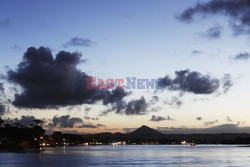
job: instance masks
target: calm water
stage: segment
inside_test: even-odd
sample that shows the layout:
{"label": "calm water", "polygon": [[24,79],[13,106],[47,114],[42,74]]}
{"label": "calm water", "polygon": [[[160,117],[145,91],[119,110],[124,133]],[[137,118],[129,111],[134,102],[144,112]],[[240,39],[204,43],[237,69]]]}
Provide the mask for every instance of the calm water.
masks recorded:
{"label": "calm water", "polygon": [[216,167],[223,166],[250,166],[250,147],[244,147],[220,145],[199,145],[192,148],[190,146],[148,145],[137,145],[135,146],[100,146],[78,147],[54,148],[44,148],[44,150],[40,152],[31,151],[24,153],[10,153],[8,152],[0,153],[0,166],[7,167],[15,167],[19,166],[23,167],[36,166],[57,166],[59,167],[64,166],[68,167],[83,166],[133,166],[131,165],[140,166],[191,166],[189,167],[200,166]]}

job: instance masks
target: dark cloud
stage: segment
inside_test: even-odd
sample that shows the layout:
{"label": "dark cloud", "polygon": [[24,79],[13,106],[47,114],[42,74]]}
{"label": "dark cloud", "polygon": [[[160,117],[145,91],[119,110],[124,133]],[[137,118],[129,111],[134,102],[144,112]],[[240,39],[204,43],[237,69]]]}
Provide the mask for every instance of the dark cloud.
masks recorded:
{"label": "dark cloud", "polygon": [[89,120],[95,120],[93,121],[98,120],[100,119],[97,117],[93,117],[85,116],[84,119]]}
{"label": "dark cloud", "polygon": [[65,115],[61,116],[54,116],[52,120],[48,125],[48,127],[53,128],[51,129],[56,128],[94,128],[105,127],[105,125],[101,124],[99,124],[95,125],[90,122],[84,122],[83,119],[76,117],[72,117],[69,115]]}
{"label": "dark cloud", "polygon": [[93,107],[87,107],[85,106],[84,110],[87,115],[88,115],[88,114],[92,108]]}
{"label": "dark cloud", "polygon": [[103,130],[110,131],[108,132],[113,131],[118,131],[120,129],[114,128],[106,128]]}
{"label": "dark cloud", "polygon": [[141,99],[136,100],[132,100],[127,103],[126,108],[124,112],[126,113],[124,114],[131,115],[142,115],[146,113],[148,105],[146,102],[145,98],[143,97],[139,98]]}
{"label": "dark cloud", "polygon": [[220,80],[216,78],[214,78],[207,74],[208,75],[202,75],[201,73],[194,71],[186,70],[182,70],[180,71],[176,71],[175,74],[175,78],[171,79],[168,75],[163,78],[159,78],[157,82],[157,85],[159,89],[167,89],[173,91],[179,91],[184,93],[186,92],[196,94],[211,94],[217,91],[220,86]]}
{"label": "dark cloud", "polygon": [[0,116],[5,114],[7,112],[6,101],[7,100],[6,97],[4,90],[4,86],[3,83],[0,83]]}
{"label": "dark cloud", "polygon": [[247,52],[243,52],[245,53],[240,53],[230,58],[233,60],[238,61],[244,61],[249,60],[250,56],[250,54]]}
{"label": "dark cloud", "polygon": [[94,128],[107,127],[105,125],[101,124],[94,125],[94,124],[87,122],[89,123],[84,123],[77,128]]}
{"label": "dark cloud", "polygon": [[84,111],[85,110],[87,112],[88,112],[93,108],[89,107],[85,107]]}
{"label": "dark cloud", "polygon": [[[147,110],[149,104],[148,104],[143,96],[139,99],[133,100],[126,102],[125,101],[121,102],[119,106],[117,106],[109,108],[101,113],[100,116],[105,116],[109,113],[113,111],[116,111],[116,113],[130,115],[142,115],[146,114]],[[119,104],[118,102],[117,104]]]}
{"label": "dark cloud", "polygon": [[36,122],[33,121],[38,120],[38,119],[33,116],[26,115],[28,116],[23,115],[23,116],[20,117],[22,118],[18,118],[10,119],[12,118],[5,119],[5,123],[12,124],[18,124],[16,123],[26,126],[32,125]]}
{"label": "dark cloud", "polygon": [[64,45],[65,48],[73,46],[84,47],[90,47],[94,45],[95,44],[97,43],[93,41],[88,38],[74,37],[72,38],[65,44]]}
{"label": "dark cloud", "polygon": [[107,109],[103,111],[99,114],[100,117],[105,116],[107,116],[109,113],[114,111],[114,109],[110,108]]}
{"label": "dark cloud", "polygon": [[202,51],[198,50],[194,50],[191,52],[191,56],[196,56],[204,54]]}
{"label": "dark cloud", "polygon": [[206,121],[203,123],[205,127],[206,126],[214,126],[212,125],[216,124],[220,122],[217,120],[213,121]]}
{"label": "dark cloud", "polygon": [[226,119],[228,122],[232,122],[232,119],[228,116]]}
{"label": "dark cloud", "polygon": [[74,128],[78,126],[81,126],[83,124],[83,120],[81,118],[73,117],[69,116],[71,115],[65,115],[61,116],[54,116],[52,120],[52,121],[49,126],[51,127],[66,128]]}
{"label": "dark cloud", "polygon": [[151,121],[157,122],[164,121],[172,121],[175,119],[170,118],[170,116],[165,117],[161,116],[157,116],[153,115],[152,116],[150,120]]}
{"label": "dark cloud", "polygon": [[94,104],[99,101],[102,101],[104,105],[111,105],[110,111],[116,111],[116,113],[124,113],[128,115],[137,114],[141,114],[145,112],[147,107],[147,104],[144,98],[129,101],[125,103],[124,98],[131,94],[123,89],[115,89],[111,91],[104,89],[87,89],[87,81],[88,75],[77,68],[77,66],[81,61],[81,53],[70,53],[65,51],[61,51],[53,58],[51,51],[47,48],[41,47],[37,49],[31,46],[25,53],[22,61],[18,66],[16,70],[8,70],[8,81],[20,85],[23,91],[15,94],[15,98],[13,102],[14,106],[22,108],[37,108],[41,109],[50,108],[57,108],[65,106],[72,106],[84,104]]}
{"label": "dark cloud", "polygon": [[205,38],[212,39],[218,39],[222,36],[221,35],[223,29],[222,26],[218,25],[214,25],[216,26],[210,27],[209,30],[208,28],[206,32],[201,33],[201,36]]}
{"label": "dark cloud", "polygon": [[249,34],[250,32],[250,1],[248,0],[211,0],[211,1],[200,3],[202,2],[198,2],[195,6],[188,8],[184,11],[182,13],[178,18],[179,19],[186,22],[190,22],[193,21],[195,15],[200,15],[204,17],[208,15],[215,15],[220,14],[225,16],[229,18],[229,24],[231,27],[235,35],[244,34]]}
{"label": "dark cloud", "polygon": [[194,50],[190,53],[195,54],[203,54],[203,52],[198,50]]}
{"label": "dark cloud", "polygon": [[156,112],[162,109],[161,107],[157,106],[152,108],[151,107],[150,112]]}
{"label": "dark cloud", "polygon": [[4,87],[3,83],[0,83],[0,88],[1,96],[4,92]]}
{"label": "dark cloud", "polygon": [[175,108],[180,108],[183,103],[181,100],[181,96],[174,96],[172,97],[168,100],[164,102],[166,104],[171,106]]}
{"label": "dark cloud", "polygon": [[103,100],[103,104],[105,105],[110,104],[112,105],[112,110],[116,110],[117,113],[119,113],[123,111],[123,110],[126,106],[126,102],[122,100],[124,99],[123,98],[127,96],[128,94],[129,96],[129,93],[124,91],[124,89],[117,89],[113,90],[109,96],[105,96]]}
{"label": "dark cloud", "polygon": [[152,99],[150,101],[152,104],[154,104],[158,102],[159,101],[159,97],[156,95],[152,96]]}
{"label": "dark cloud", "polygon": [[108,114],[109,112],[116,111],[116,113],[128,115],[143,115],[147,113],[147,109],[149,105],[146,101],[144,97],[143,96],[139,99],[133,100],[131,100],[127,102],[124,101],[119,107],[112,107],[106,110],[100,114],[100,116],[104,116]]}
{"label": "dark cloud", "polygon": [[10,20],[6,19],[1,21],[0,22],[0,27],[6,27],[10,25]]}
{"label": "dark cloud", "polygon": [[159,127],[156,129],[163,133],[168,134],[206,134],[223,133],[250,133],[250,127],[241,127],[237,124],[224,124],[220,125],[207,128],[192,128],[182,127],[178,128],[172,127]]}
{"label": "dark cloud", "polygon": [[221,81],[223,89],[223,93],[227,93],[229,90],[233,85],[232,78],[231,80],[231,75],[229,74],[224,74],[224,76]]}
{"label": "dark cloud", "polygon": [[0,103],[0,116],[5,114],[6,110],[4,105]]}
{"label": "dark cloud", "polygon": [[106,127],[106,125],[100,124],[100,123],[95,126],[99,127]]}
{"label": "dark cloud", "polygon": [[99,128],[106,127],[106,126],[100,123],[96,124],[96,125],[89,122],[83,121],[83,119],[76,117],[72,117],[69,115],[55,116],[51,119],[44,119],[46,118],[40,119],[35,118],[37,117],[31,116],[24,116],[24,115],[20,117],[22,118],[8,118],[4,120],[6,123],[13,124],[18,124],[26,126],[33,125],[37,123],[44,123],[43,126],[47,128],[50,131],[55,128]]}
{"label": "dark cloud", "polygon": [[16,107],[29,108],[38,108],[42,109],[47,108],[56,108],[64,106],[87,104],[93,104],[101,100],[105,105],[110,104],[117,110],[119,111],[123,102],[123,98],[129,94],[123,90],[125,89],[116,89],[112,91],[101,89],[87,89],[87,79],[88,75],[77,68],[77,66],[81,61],[81,53],[72,53],[61,51],[53,58],[51,51],[47,48],[41,47],[37,49],[33,47],[29,47],[25,53],[22,61],[18,66],[16,70],[8,70],[8,80],[22,87],[23,91],[20,93],[16,93],[13,103]]}
{"label": "dark cloud", "polygon": [[204,118],[201,117],[197,117],[196,120],[200,121]]}

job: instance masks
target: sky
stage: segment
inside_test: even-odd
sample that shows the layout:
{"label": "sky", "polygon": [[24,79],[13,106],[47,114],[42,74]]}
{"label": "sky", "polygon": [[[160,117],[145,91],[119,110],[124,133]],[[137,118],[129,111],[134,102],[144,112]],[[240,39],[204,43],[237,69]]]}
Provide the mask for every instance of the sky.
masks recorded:
{"label": "sky", "polygon": [[[27,123],[35,118],[44,120],[46,129],[50,131],[59,130],[66,132],[82,133],[111,132],[126,132],[142,125],[147,125],[165,133],[220,132],[250,132],[250,105],[248,101],[250,97],[250,91],[249,62],[250,56],[248,52],[249,46],[250,25],[249,20],[250,4],[245,0],[200,1],[194,0],[185,1],[167,0],[123,0],[119,1],[113,0],[78,0],[72,1],[60,0],[48,1],[28,0],[24,1],[10,0],[2,0],[0,4],[0,71],[1,75],[0,86],[1,99],[0,108],[0,116],[8,122],[19,121],[23,123]],[[109,78],[124,79],[126,84],[126,77],[135,77],[139,79],[156,79],[158,89],[152,89],[86,90],[86,77],[94,77],[105,80]]]}

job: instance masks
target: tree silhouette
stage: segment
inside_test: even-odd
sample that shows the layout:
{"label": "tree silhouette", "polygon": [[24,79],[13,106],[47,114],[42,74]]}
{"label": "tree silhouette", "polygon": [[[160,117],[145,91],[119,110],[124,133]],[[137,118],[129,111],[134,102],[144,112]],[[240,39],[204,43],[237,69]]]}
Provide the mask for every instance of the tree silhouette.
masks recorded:
{"label": "tree silhouette", "polygon": [[0,118],[0,125],[1,127],[4,123],[4,120]]}

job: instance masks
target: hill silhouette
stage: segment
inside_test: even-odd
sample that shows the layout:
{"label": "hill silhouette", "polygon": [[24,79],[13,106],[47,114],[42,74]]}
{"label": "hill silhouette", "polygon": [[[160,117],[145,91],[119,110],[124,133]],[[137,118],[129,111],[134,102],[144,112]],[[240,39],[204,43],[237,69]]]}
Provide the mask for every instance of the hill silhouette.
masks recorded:
{"label": "hill silhouette", "polygon": [[165,135],[158,131],[154,129],[147,127],[149,126],[144,125],[134,131],[133,131],[128,134],[129,137],[136,138],[150,139],[155,138],[163,138]]}

